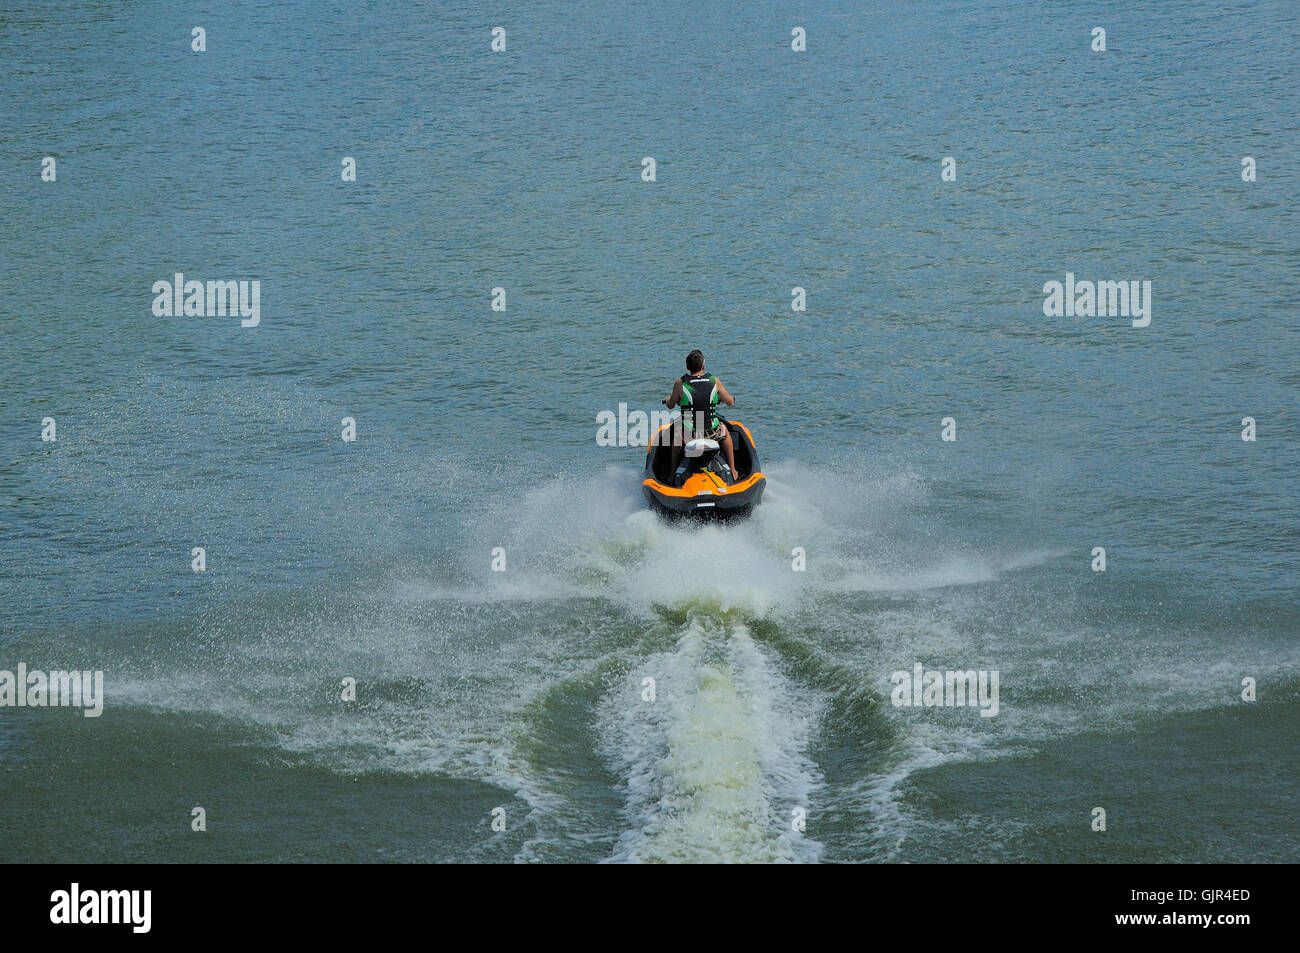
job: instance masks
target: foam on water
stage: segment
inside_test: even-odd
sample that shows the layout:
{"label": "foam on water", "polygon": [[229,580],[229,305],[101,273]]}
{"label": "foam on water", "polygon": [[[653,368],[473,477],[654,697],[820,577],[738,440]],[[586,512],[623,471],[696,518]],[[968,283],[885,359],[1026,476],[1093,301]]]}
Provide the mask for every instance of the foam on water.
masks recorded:
{"label": "foam on water", "polygon": [[[628,826],[611,858],[617,861],[815,860],[823,849],[813,835],[795,833],[790,825],[795,807],[808,808],[823,782],[807,750],[818,734],[826,696],[818,687],[785,675],[778,651],[754,639],[746,620],[786,618],[796,608],[832,593],[909,592],[984,582],[1054,557],[1052,550],[970,557],[932,551],[910,552],[903,567],[889,565],[897,535],[889,530],[901,507],[925,501],[925,485],[914,472],[886,473],[881,480],[831,473],[795,463],[772,468],[770,493],[751,519],[724,525],[664,522],[642,505],[634,472],[613,467],[581,484],[582,511],[575,513],[573,485],[560,480],[531,494],[514,525],[528,527],[509,547],[523,577],[500,583],[501,592],[591,585],[590,595],[612,601],[647,624],[684,614],[688,621],[675,636],[673,648],[638,659],[600,704],[599,725],[605,755],[623,781]],[[920,737],[928,728],[922,723],[908,753],[844,795],[870,812],[889,849],[904,826],[894,791],[910,771],[958,755],[965,748],[950,728],[938,742]],[[818,572],[794,572],[794,547],[821,563]],[[642,700],[643,679],[655,679],[656,701]]]}
{"label": "foam on water", "polygon": [[[833,593],[920,590],[983,581],[1037,558],[977,559],[930,552],[891,568],[897,534],[888,526],[901,507],[925,502],[925,485],[912,470],[851,478],[795,463],[772,468],[768,497],[751,519],[725,525],[664,522],[643,505],[636,471],[622,466],[541,484],[503,512],[469,517],[453,573],[405,573],[351,614],[267,621],[257,636],[231,628],[232,642],[217,668],[181,679],[136,677],[119,684],[114,696],[130,705],[210,711],[271,730],[283,749],[347,771],[443,772],[502,785],[528,803],[539,835],[520,854],[530,860],[544,841],[561,839],[573,807],[547,776],[546,767],[519,755],[523,714],[535,700],[615,658],[626,675],[604,694],[594,715],[604,757],[621,781],[627,827],[612,853],[613,860],[815,860],[822,850],[816,838],[791,829],[794,808],[812,808],[821,777],[807,750],[819,733],[824,691],[786,673],[779,650],[754,638],[750,620],[781,620]],[[345,715],[310,697],[286,696],[279,687],[301,676],[304,652],[329,659],[352,657],[347,670],[364,673],[363,688],[378,681],[395,687]],[[648,633],[684,617],[665,652],[612,643],[588,610],[570,617],[575,600],[595,600]],[[864,787],[865,808],[886,817],[896,771],[890,769]],[[943,644],[940,625],[903,611],[898,636]],[[916,753],[893,767],[932,763],[926,754],[955,747],[917,740]],[[492,548],[504,547],[507,572],[487,570]],[[804,548],[812,571],[793,571],[793,548]],[[642,678],[656,680],[656,702],[641,701]],[[876,619],[889,628],[889,611]]]}
{"label": "foam on water", "polygon": [[[750,520],[724,525],[664,522],[644,507],[635,470],[619,466],[542,484],[500,512],[471,514],[446,564],[426,571],[405,566],[343,608],[285,604],[274,618],[252,611],[204,625],[209,656],[125,660],[108,687],[114,704],[214,713],[267,731],[281,749],[343,772],[440,772],[499,785],[527,803],[531,833],[518,860],[600,854],[613,861],[810,861],[822,857],[819,812],[861,819],[851,838],[854,856],[890,858],[917,823],[899,796],[911,774],[947,762],[1001,755],[1037,738],[1094,726],[1098,712],[1080,692],[1111,698],[1103,718],[1117,725],[1155,706],[1196,706],[1184,690],[1191,681],[1210,689],[1232,673],[1157,669],[1138,687],[1150,700],[1099,690],[1135,664],[1122,644],[1100,655],[1092,632],[1050,628],[1029,599],[1015,629],[973,639],[966,618],[1007,574],[1037,570],[1062,556],[1053,546],[1006,546],[995,552],[955,541],[928,517],[929,489],[915,470],[882,467],[843,474],[793,463],[771,467],[769,495]],[[1007,696],[999,719],[963,719],[963,713],[887,709],[887,748],[830,788],[813,754],[839,681],[888,701],[888,673],[916,662],[1002,668]],[[620,830],[583,816],[589,790],[551,773],[552,745],[572,745],[533,711],[541,700],[573,693],[593,700],[563,709],[587,719],[623,804]],[[332,702],[340,672],[359,674],[364,704],[344,712]],[[1186,647],[1192,668],[1213,661],[1209,644]],[[1088,663],[1062,684],[1059,656]],[[504,547],[507,572],[488,570],[491,549]],[[1030,704],[1010,705],[1013,684],[1036,694]],[[808,809],[808,833],[792,830],[793,810]],[[793,571],[794,548],[806,550],[807,572]],[[645,678],[655,679],[655,701],[641,698]]]}
{"label": "foam on water", "polygon": [[[624,686],[607,697],[599,718],[607,754],[626,779],[628,831],[622,835],[612,860],[642,862],[786,862],[816,860],[821,845],[792,827],[795,809],[807,810],[819,785],[818,774],[803,750],[817,719],[817,698],[791,684],[741,623],[725,623],[712,615],[696,616],[687,624],[672,652],[654,654],[636,667]],[[646,679],[653,679],[654,699],[648,701],[643,693]]]}

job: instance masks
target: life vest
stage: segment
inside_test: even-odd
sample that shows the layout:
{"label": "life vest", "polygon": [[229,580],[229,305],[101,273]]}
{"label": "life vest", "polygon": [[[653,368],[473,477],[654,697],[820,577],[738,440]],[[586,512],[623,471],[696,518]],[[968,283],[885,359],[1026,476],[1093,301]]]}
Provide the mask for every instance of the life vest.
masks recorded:
{"label": "life vest", "polygon": [[681,377],[682,393],[680,404],[682,415],[683,427],[693,433],[702,433],[714,430],[719,426],[719,420],[716,414],[716,407],[719,399],[716,376],[710,374],[698,375],[688,373]]}

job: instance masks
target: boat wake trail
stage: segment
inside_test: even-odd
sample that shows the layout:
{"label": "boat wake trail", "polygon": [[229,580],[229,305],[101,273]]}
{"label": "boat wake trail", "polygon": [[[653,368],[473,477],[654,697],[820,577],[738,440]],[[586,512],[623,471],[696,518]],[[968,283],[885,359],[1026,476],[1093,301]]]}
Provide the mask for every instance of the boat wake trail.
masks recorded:
{"label": "boat wake trail", "polygon": [[[491,806],[509,806],[511,841],[470,832],[442,850],[455,857],[592,862],[793,862],[892,856],[910,821],[897,802],[898,787],[911,771],[978,750],[967,727],[897,713],[882,717],[890,671],[919,657],[971,660],[971,635],[925,593],[1017,571],[1024,558],[957,550],[947,534],[923,534],[898,512],[924,496],[924,485],[907,471],[866,474],[847,487],[821,471],[791,465],[771,467],[765,503],[746,521],[725,525],[665,522],[644,507],[634,470],[613,468],[582,478],[539,485],[504,512],[470,512],[444,549],[412,571],[403,553],[346,592],[308,590],[231,606],[166,639],[171,655],[142,654],[131,639],[114,642],[104,666],[118,673],[111,694],[121,706],[219,715],[294,760],[354,776],[418,775],[470,781]],[[338,702],[341,677],[356,676],[363,693],[355,705]],[[486,557],[500,546],[507,571],[493,571]]]}
{"label": "boat wake trail", "polygon": [[[609,833],[612,862],[813,862],[822,859],[830,787],[842,794],[851,787],[842,777],[832,786],[819,766],[829,717],[837,738],[851,737],[853,763],[875,779],[901,757],[870,699],[880,672],[893,660],[892,632],[905,643],[933,630],[928,616],[895,626],[891,614],[853,604],[867,593],[913,591],[995,577],[1002,568],[931,547],[911,559],[882,521],[919,491],[910,473],[861,483],[850,493],[819,472],[797,467],[789,480],[777,466],[768,498],[749,520],[726,525],[665,522],[644,507],[636,492],[635,476],[612,469],[589,480],[582,498],[590,504],[581,514],[566,510],[557,489],[543,487],[526,499],[508,547],[525,567],[545,567],[543,577],[527,572],[501,581],[502,590],[528,601],[539,591],[562,592],[603,603],[638,634],[601,649],[603,671],[591,715],[597,746],[623,804],[621,833]],[[872,853],[880,848],[893,797],[892,786],[883,796],[855,795],[868,818],[862,830],[836,835]],[[817,506],[801,487],[824,482]],[[820,646],[828,634],[847,654]],[[800,571],[804,551],[814,571]],[[540,840],[561,839],[549,828]]]}
{"label": "boat wake trail", "polygon": [[690,617],[672,651],[653,654],[634,669],[624,689],[607,696],[598,716],[606,753],[626,780],[628,830],[620,838],[612,860],[638,862],[776,862],[815,861],[821,845],[796,829],[819,783],[816,769],[803,750],[817,720],[817,701],[797,692],[743,623],[705,614]]}

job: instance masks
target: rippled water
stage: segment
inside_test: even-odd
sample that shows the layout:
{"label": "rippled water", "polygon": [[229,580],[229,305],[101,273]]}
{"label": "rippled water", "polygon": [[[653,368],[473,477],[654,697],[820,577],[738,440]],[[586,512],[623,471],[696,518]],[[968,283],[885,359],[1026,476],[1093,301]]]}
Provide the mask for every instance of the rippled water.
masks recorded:
{"label": "rippled water", "polygon": [[[0,393],[0,667],[104,669],[109,700],[99,720],[63,710],[0,709],[0,857],[49,860],[1178,861],[1295,860],[1300,656],[1295,198],[1288,167],[1300,144],[1293,5],[950,3],[814,10],[582,3],[501,12],[509,49],[490,53],[490,24],[474,6],[325,4],[197,14],[180,8],[54,4],[0,14],[0,347],[6,378]],[[655,408],[693,346],[728,386],[761,451],[770,489],[752,521],[723,527],[667,526],[646,511],[639,492],[640,449],[595,446],[598,411]],[[192,278],[261,280],[261,321],[153,316],[151,285],[180,271]],[[891,705],[891,674],[914,666],[1000,671],[1000,713]],[[1042,286],[1065,277],[1152,281],[1152,320],[1044,317]],[[194,805],[207,808],[208,835],[189,832]],[[206,27],[208,52],[189,51],[191,26]],[[793,25],[808,29],[808,52],[789,50]],[[357,182],[340,181],[341,157],[357,158]],[[191,547],[207,548],[207,572],[190,571]],[[1241,157],[1257,158],[1258,182],[1241,181]],[[1108,52],[1088,50],[1096,25],[1107,28]],[[1108,831],[1089,830],[1093,807],[1108,809]],[[640,181],[642,157],[657,158],[657,182]],[[1092,547],[1107,548],[1107,572],[1091,572]],[[957,182],[940,181],[942,157],[957,159]],[[57,157],[57,182],[39,179],[45,155]],[[1242,678],[1258,679],[1258,701],[1241,701]],[[39,440],[44,417],[57,419],[57,443]],[[357,678],[357,702],[339,700],[343,678]],[[1243,416],[1256,418],[1258,441],[1240,440]]]}

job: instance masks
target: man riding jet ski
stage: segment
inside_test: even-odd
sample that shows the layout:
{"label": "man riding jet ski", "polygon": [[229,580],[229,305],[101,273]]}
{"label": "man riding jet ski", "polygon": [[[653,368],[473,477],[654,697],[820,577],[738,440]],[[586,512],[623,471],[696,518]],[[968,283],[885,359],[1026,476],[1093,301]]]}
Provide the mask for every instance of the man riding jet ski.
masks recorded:
{"label": "man riding jet ski", "polygon": [[718,411],[719,400],[731,407],[735,401],[715,376],[706,373],[702,352],[694,349],[686,358],[687,373],[674,382],[672,393],[663,403],[670,409],[681,406],[681,420],[661,428],[650,440],[642,491],[652,506],[664,514],[721,517],[747,515],[761,499],[766,480],[760,470],[757,453],[750,431],[741,423],[728,421]]}
{"label": "man riding jet ski", "polygon": [[686,440],[696,436],[718,442],[724,451],[730,472],[735,473],[734,448],[729,434],[716,413],[719,400],[729,406],[734,405],[735,401],[716,377],[706,373],[704,357],[699,349],[690,352],[686,359],[687,373],[675,381],[671,395],[662,403],[671,410],[680,404],[682,408],[681,422],[674,436],[673,449],[673,471],[677,469],[684,445],[681,435],[682,427],[690,436]]}

